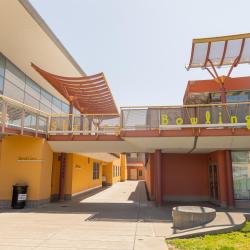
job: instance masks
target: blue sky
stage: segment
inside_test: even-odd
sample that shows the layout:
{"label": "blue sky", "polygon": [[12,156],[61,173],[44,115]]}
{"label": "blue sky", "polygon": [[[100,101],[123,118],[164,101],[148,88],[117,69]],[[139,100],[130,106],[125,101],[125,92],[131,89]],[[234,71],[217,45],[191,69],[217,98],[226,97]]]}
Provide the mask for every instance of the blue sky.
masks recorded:
{"label": "blue sky", "polygon": [[[182,99],[188,79],[207,79],[211,76],[205,71],[194,69],[187,72],[185,66],[190,57],[191,43],[193,38],[225,35],[250,32],[249,16],[250,4],[248,0],[212,0],[206,1],[192,0],[71,0],[30,0],[32,4],[82,68],[88,75],[103,71],[105,74],[118,106],[145,105],[167,105],[182,104]],[[241,65],[234,71],[233,76],[250,75],[250,65]]]}

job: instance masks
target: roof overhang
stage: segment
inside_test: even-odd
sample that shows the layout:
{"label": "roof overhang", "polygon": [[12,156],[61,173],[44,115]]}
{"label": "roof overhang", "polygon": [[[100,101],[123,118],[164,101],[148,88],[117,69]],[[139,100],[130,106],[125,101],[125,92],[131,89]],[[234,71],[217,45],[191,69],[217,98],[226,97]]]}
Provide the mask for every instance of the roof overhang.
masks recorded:
{"label": "roof overhang", "polygon": [[31,66],[45,79],[62,95],[77,109],[83,114],[92,115],[119,116],[118,111],[116,106],[111,92],[105,77],[103,73],[96,74],[91,76],[73,77],[68,77],[52,74],[42,69],[34,64]]}
{"label": "roof overhang", "polygon": [[65,101],[65,99],[42,77],[34,71],[30,65],[31,61],[58,74],[81,76],[85,75],[83,71],[49,28],[29,2],[25,0],[9,0],[7,1],[0,1],[0,52],[6,56],[11,61],[33,80],[52,94]]}
{"label": "roof overhang", "polygon": [[239,64],[246,63],[250,63],[250,33],[242,34],[236,35],[207,38],[193,39],[192,46],[191,55],[189,63],[186,67],[187,69],[194,68],[204,68],[212,66],[216,66],[219,67],[229,65],[233,65],[235,66]]}

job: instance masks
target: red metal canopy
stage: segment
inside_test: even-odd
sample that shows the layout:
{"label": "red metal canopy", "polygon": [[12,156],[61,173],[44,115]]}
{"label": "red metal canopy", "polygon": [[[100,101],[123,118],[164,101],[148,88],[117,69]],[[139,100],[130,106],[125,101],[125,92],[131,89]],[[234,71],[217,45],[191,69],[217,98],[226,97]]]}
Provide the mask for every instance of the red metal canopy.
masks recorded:
{"label": "red metal canopy", "polygon": [[95,74],[97,75],[78,77],[66,77],[52,74],[40,68],[36,65],[32,63],[31,66],[45,79],[61,94],[77,109],[83,114],[91,114],[106,115],[119,116],[112,94],[103,73]]}

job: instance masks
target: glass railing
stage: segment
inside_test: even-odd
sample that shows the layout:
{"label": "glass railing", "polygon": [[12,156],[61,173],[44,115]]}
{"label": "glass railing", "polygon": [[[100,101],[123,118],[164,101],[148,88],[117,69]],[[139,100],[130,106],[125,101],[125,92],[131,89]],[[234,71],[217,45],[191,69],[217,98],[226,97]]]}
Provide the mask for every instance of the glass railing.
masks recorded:
{"label": "glass railing", "polygon": [[23,134],[26,132],[37,134],[52,135],[119,135],[120,131],[141,130],[178,130],[188,128],[203,128],[207,129],[216,128],[243,128],[250,129],[250,102],[240,103],[202,105],[177,106],[161,107],[133,107],[121,108],[121,117],[116,117],[112,114],[102,115],[78,115],[80,114],[66,115],[62,114],[58,115],[52,115],[31,107],[20,102],[15,101],[8,97],[0,96],[0,125],[1,133],[10,133]]}
{"label": "glass railing", "polygon": [[250,129],[250,102],[243,103],[218,104],[202,105],[171,106],[167,107],[129,107],[121,108],[121,130],[151,130],[158,129],[163,130],[189,128],[214,128],[237,127],[244,127]]}
{"label": "glass railing", "polygon": [[103,135],[101,134],[108,135],[119,135],[120,131],[120,117],[114,117],[111,115],[82,115],[76,114],[74,115],[52,115],[50,121],[50,127],[49,134],[62,134],[85,135]]}
{"label": "glass railing", "polygon": [[69,115],[62,114],[56,115],[52,115],[17,101],[5,96],[0,96],[0,124],[2,133],[8,133],[23,134],[26,132],[37,134],[54,135],[119,135],[120,131],[120,118],[116,117],[112,114],[104,115],[81,115],[77,114]]}
{"label": "glass railing", "polygon": [[23,104],[6,97],[0,96],[0,117],[1,133],[13,133],[22,134],[25,132],[30,132],[36,134],[47,134],[48,130],[49,118],[48,114],[42,112],[36,109]]}

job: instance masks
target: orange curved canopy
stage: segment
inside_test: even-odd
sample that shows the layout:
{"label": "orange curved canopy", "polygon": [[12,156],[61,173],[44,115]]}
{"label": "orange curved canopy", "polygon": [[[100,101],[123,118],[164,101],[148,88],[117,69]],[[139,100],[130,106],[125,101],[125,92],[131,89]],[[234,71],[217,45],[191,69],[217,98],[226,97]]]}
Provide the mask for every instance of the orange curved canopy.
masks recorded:
{"label": "orange curved canopy", "polygon": [[103,73],[96,74],[91,76],[73,77],[66,77],[52,74],[40,68],[36,65],[32,63],[31,66],[45,79],[61,94],[77,109],[83,114],[89,114],[108,115],[119,116],[112,94]]}

